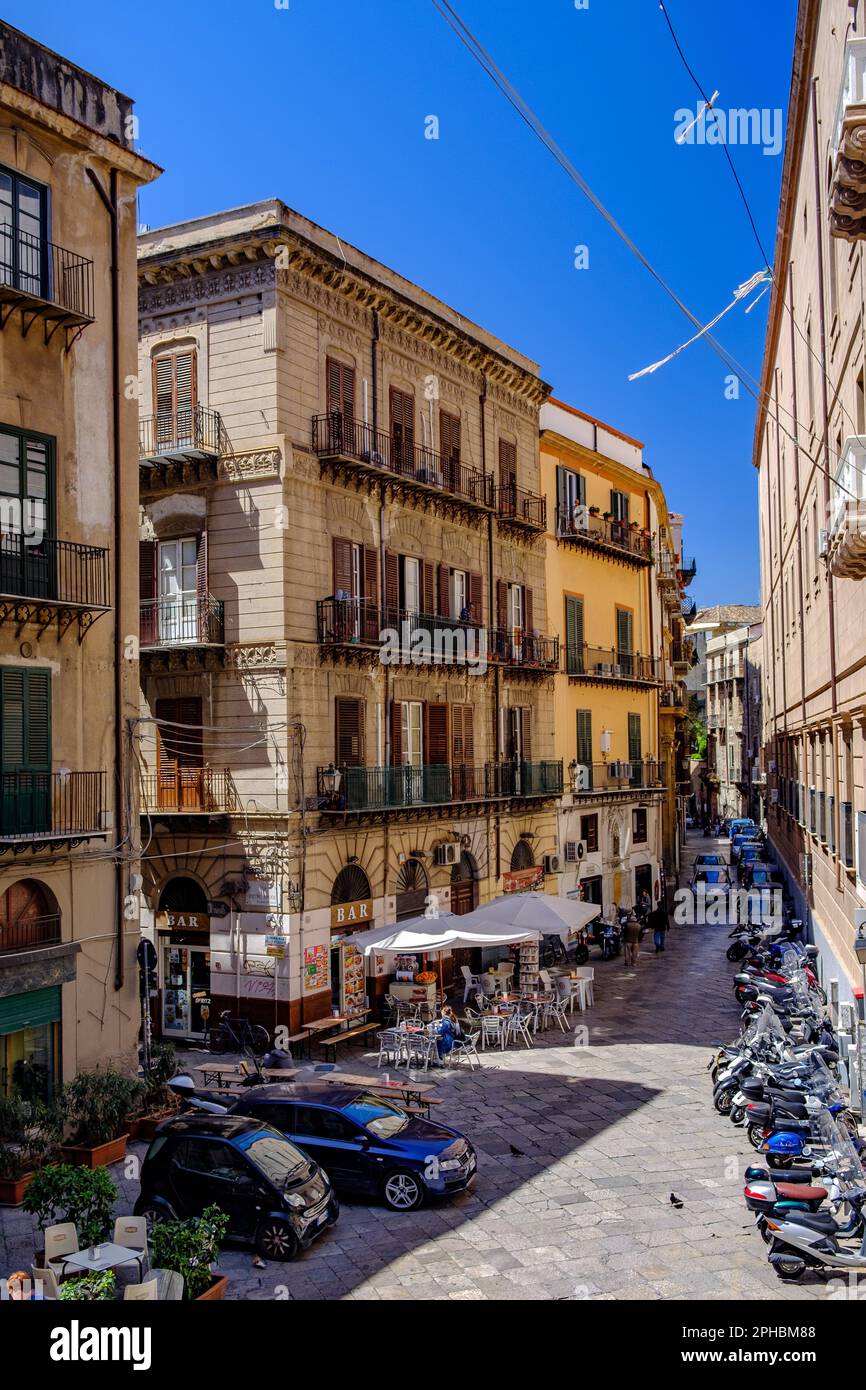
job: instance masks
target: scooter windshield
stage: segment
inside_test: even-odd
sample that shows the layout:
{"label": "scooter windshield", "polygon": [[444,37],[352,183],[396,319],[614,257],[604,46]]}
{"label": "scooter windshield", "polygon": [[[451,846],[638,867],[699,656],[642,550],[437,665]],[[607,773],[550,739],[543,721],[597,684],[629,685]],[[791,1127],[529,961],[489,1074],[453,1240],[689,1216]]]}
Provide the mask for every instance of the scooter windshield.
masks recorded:
{"label": "scooter windshield", "polygon": [[840,1097],[839,1083],[832,1073],[821,1055],[817,1051],[807,1055],[803,1089],[806,1095],[816,1097],[826,1103],[836,1100]]}
{"label": "scooter windshield", "polygon": [[866,1176],[858,1154],[848,1134],[826,1110],[812,1119],[812,1132],[815,1142],[823,1151],[823,1156],[835,1174],[845,1186],[863,1188],[866,1184]]}
{"label": "scooter windshield", "polygon": [[780,1056],[788,1055],[788,1038],[772,1006],[767,1003],[760,1014],[754,1016],[754,1020],[749,1020],[753,1030],[750,1036],[747,1029],[746,1042],[765,1053],[774,1053]]}

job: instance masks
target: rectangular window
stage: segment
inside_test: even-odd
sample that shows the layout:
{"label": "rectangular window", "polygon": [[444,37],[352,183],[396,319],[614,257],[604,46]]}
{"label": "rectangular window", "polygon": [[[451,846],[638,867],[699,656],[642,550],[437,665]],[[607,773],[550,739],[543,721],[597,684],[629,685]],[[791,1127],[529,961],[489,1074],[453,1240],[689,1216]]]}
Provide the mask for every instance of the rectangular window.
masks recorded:
{"label": "rectangular window", "polygon": [[621,674],[625,676],[632,676],[634,672],[633,621],[633,612],[623,608],[616,608],[617,660]]}
{"label": "rectangular window", "polygon": [[413,395],[393,387],[390,392],[390,417],[392,464],[398,472],[412,473],[414,469],[414,400]]}
{"label": "rectangular window", "polygon": [[337,697],[335,701],[335,762],[338,767],[360,767],[364,765],[364,703],[361,699]]}
{"label": "rectangular window", "polygon": [[461,436],[460,418],[443,410],[440,413],[440,451],[446,466],[450,464],[454,468],[458,467],[460,462]]}
{"label": "rectangular window", "polygon": [[628,494],[612,489],[610,495],[610,509],[614,520],[618,522],[628,523],[629,519],[629,498]]}
{"label": "rectangular window", "polygon": [[603,879],[601,875],[595,875],[581,880],[580,888],[583,901],[592,903],[601,907],[603,904]]}
{"label": "rectangular window", "polygon": [[197,372],[195,348],[155,356],[152,363],[154,413],[156,417],[156,440],[158,448],[176,448],[183,444],[194,446],[196,442],[195,413],[197,385],[196,378]]}
{"label": "rectangular window", "polygon": [[499,479],[500,486],[512,489],[516,487],[517,477],[517,446],[513,442],[500,438],[498,445]]}
{"label": "rectangular window", "polygon": [[583,599],[576,596],[566,595],[565,600],[566,669],[569,675],[583,674],[585,670],[584,631],[584,608]]}
{"label": "rectangular window", "polygon": [[560,532],[584,529],[588,529],[588,519],[575,515],[576,508],[585,507],[586,501],[586,479],[574,470],[557,465],[557,506],[558,528]]}
{"label": "rectangular window", "polygon": [[423,706],[421,701],[401,702],[401,738],[402,760],[404,765],[419,767],[423,766]]}
{"label": "rectangular window", "polygon": [[586,842],[587,853],[597,852],[599,847],[599,819],[597,813],[581,817],[581,839]]}
{"label": "rectangular window", "polygon": [[54,532],[54,464],[55,446],[54,439],[0,425],[0,591],[7,594],[37,598],[54,596],[57,591],[56,559],[49,541]]}
{"label": "rectangular window", "polygon": [[48,197],[46,188],[12,170],[0,167],[0,283],[12,286],[26,293],[46,299],[50,297],[47,217]]}
{"label": "rectangular window", "polygon": [[633,844],[640,844],[646,843],[648,835],[647,828],[647,812],[645,808],[635,808],[632,813],[633,823]]}
{"label": "rectangular window", "polygon": [[3,791],[0,797],[0,828],[7,834],[21,834],[51,829],[52,800],[51,777],[51,677],[48,669],[0,667],[0,777]]}
{"label": "rectangular window", "polygon": [[576,713],[576,759],[578,766],[578,776],[580,776],[581,768],[586,768],[588,778],[587,787],[591,787],[591,773],[593,757],[592,730],[592,711],[578,709]]}
{"label": "rectangular window", "polygon": [[327,408],[329,414],[335,413],[339,415],[348,423],[354,419],[355,371],[353,367],[328,358],[326,362]]}

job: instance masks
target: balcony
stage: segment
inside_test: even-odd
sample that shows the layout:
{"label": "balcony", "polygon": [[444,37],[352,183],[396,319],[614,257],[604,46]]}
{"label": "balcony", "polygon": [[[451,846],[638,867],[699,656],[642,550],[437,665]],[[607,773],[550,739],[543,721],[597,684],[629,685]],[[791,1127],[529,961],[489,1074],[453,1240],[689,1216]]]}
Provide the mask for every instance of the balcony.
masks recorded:
{"label": "balcony", "polygon": [[840,94],[833,137],[833,168],[830,191],[830,231],[832,236],[853,242],[866,237],[866,163],[864,159],[864,140],[866,136],[866,38],[850,39],[846,46]]}
{"label": "balcony", "polygon": [[613,760],[589,764],[571,763],[569,769],[572,781],[572,792],[577,797],[611,797],[615,799],[626,799],[636,792],[665,792],[665,764],[654,759],[642,760]]}
{"label": "balcony", "polygon": [[671,647],[671,662],[675,678],[684,678],[691,668],[692,649],[690,643],[674,641]]}
{"label": "balcony", "polygon": [[154,772],[144,774],[141,779],[142,811],[154,816],[170,813],[186,815],[216,815],[240,812],[240,804],[230,769],[179,765],[172,762]]}
{"label": "balcony", "polygon": [[680,607],[680,614],[685,622],[690,622],[696,617],[697,611],[697,604],[693,599],[687,598],[683,598]]}
{"label": "balcony", "polygon": [[0,509],[0,623],[16,627],[16,636],[27,623],[38,626],[40,638],[49,625],[56,621],[59,637],[63,636],[74,623],[77,627],[79,643],[95,619],[111,609],[108,549],[46,537],[22,528],[19,519],[10,526],[9,520]]}
{"label": "balcony", "polygon": [[64,769],[57,772],[0,772],[0,847],[15,850],[30,847],[59,847],[104,834],[104,771],[75,772]]}
{"label": "balcony", "polygon": [[488,660],[508,669],[512,674],[541,677],[556,673],[560,663],[560,641],[558,636],[548,636],[535,631],[527,632],[512,628],[498,628],[488,630]]}
{"label": "balcony", "polygon": [[840,459],[836,469],[831,492],[830,523],[828,551],[828,563],[831,571],[835,576],[856,579],[866,577],[866,470],[866,436],[849,436],[844,442]]}
{"label": "balcony", "polygon": [[660,680],[660,663],[657,659],[637,653],[595,647],[585,643],[581,646],[567,646],[566,651],[566,673],[570,679],[590,683],[629,685],[649,685],[658,684]]}
{"label": "balcony", "polygon": [[61,940],[61,920],[59,916],[54,915],[7,922],[0,921],[0,955],[32,950],[60,944]]}
{"label": "balcony", "polygon": [[[684,715],[687,708],[687,692],[680,687],[670,687],[661,690],[659,694],[659,709],[661,714]],[[708,723],[711,717],[708,713]]]}
{"label": "balcony", "polygon": [[392,497],[465,512],[490,512],[494,506],[492,477],[451,457],[447,458],[407,438],[401,438],[335,412],[314,416],[312,423],[312,448],[334,482],[355,484],[360,480],[371,488],[384,481]]}
{"label": "balcony", "polygon": [[546,498],[513,484],[499,484],[493,488],[493,502],[500,523],[532,532],[543,532],[546,527],[546,515],[547,505]]}
{"label": "balcony", "polygon": [[548,798],[562,794],[563,774],[561,759],[537,762],[507,762],[472,765],[397,765],[389,767],[318,767],[317,772],[317,795],[320,811],[330,815],[350,813],[379,814],[511,799]]}
{"label": "balcony", "polygon": [[587,507],[577,507],[570,511],[560,508],[557,514],[557,537],[596,551],[611,558],[637,566],[650,566],[653,562],[652,536],[626,521],[618,521],[593,514]]}
{"label": "balcony", "polygon": [[231,453],[231,445],[219,412],[200,405],[173,413],[162,413],[139,419],[139,479],[142,490],[150,493],[216,480],[218,459]]}
{"label": "balcony", "polygon": [[67,348],[94,318],[93,262],[53,243],[3,224],[0,228],[0,330],[4,329],[13,313],[18,310],[21,319],[22,337],[26,337],[36,319],[42,320],[44,343],[48,344],[59,329],[63,330]]}
{"label": "balcony", "polygon": [[224,603],[210,596],[176,595],[156,600],[145,600],[140,603],[140,653],[144,667],[151,671],[182,669],[196,670],[220,668],[224,655]]}
{"label": "balcony", "polygon": [[696,560],[692,557],[682,557],[679,562],[678,567],[678,574],[681,582],[684,586],[688,586],[692,581],[696,574]]}
{"label": "balcony", "polygon": [[317,634],[319,645],[347,661],[418,666],[486,666],[488,651],[488,634],[486,629],[477,624],[443,616],[425,614],[402,609],[380,608],[373,600],[331,597],[317,601]]}

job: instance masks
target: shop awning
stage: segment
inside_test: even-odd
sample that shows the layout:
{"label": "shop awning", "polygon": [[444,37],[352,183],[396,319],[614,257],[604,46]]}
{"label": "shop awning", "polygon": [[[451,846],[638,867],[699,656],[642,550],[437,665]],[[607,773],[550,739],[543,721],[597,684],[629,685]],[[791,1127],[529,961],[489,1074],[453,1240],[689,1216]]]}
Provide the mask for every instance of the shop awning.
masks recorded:
{"label": "shop awning", "polygon": [[352,943],[366,955],[375,954],[425,952],[430,953],[464,947],[505,945],[538,939],[539,932],[533,928],[523,929],[489,923],[472,924],[474,913],[463,916],[452,914],[442,914],[437,918],[418,917],[396,924],[353,934]]}
{"label": "shop awning", "polygon": [[[502,935],[502,941],[514,941],[520,939],[519,933],[524,930],[543,935],[556,935],[567,941],[570,932],[583,928],[601,912],[597,904],[532,892],[522,894],[508,894],[497,898],[459,919],[461,932],[517,931],[518,935]],[[471,944],[486,944],[481,940]]]}

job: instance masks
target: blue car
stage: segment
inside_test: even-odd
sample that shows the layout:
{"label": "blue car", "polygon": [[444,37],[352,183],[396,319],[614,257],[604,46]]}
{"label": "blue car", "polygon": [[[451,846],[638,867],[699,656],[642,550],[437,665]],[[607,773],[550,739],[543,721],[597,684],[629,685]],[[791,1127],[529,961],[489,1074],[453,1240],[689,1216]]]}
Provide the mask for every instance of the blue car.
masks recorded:
{"label": "blue car", "polygon": [[233,1115],[247,1115],[276,1128],[312,1158],[327,1173],[338,1192],[379,1197],[394,1211],[408,1211],[420,1206],[426,1195],[447,1195],[464,1190],[475,1177],[477,1162],[474,1148],[462,1134],[439,1123],[410,1114],[354,1085],[273,1083],[249,1088],[233,1109]]}

